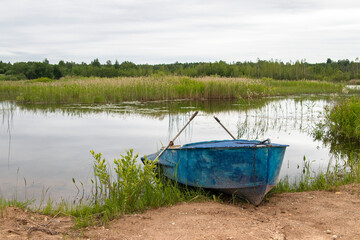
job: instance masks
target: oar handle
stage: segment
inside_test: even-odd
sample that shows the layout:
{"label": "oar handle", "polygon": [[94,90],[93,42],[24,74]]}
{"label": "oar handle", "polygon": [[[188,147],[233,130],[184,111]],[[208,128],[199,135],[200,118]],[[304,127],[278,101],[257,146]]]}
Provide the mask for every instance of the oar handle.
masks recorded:
{"label": "oar handle", "polygon": [[224,129],[235,141],[236,139],[229,131],[220,121],[215,115],[214,118]]}
{"label": "oar handle", "polygon": [[173,143],[176,139],[182,132],[193,119],[198,113],[198,111],[196,111],[190,118],[183,128],[178,132],[178,133],[169,144],[173,144]]}
{"label": "oar handle", "polygon": [[221,124],[220,120],[215,116],[214,117],[214,118],[217,122]]}
{"label": "oar handle", "polygon": [[190,117],[189,122],[193,120],[192,119],[198,114],[198,111],[197,111]]}
{"label": "oar handle", "polygon": [[163,149],[156,158],[160,158],[163,153],[171,146],[173,145],[173,143],[176,139],[182,132],[193,119],[198,113],[198,111],[196,111],[190,118],[186,124],[184,126],[178,133],[169,143],[166,148]]}

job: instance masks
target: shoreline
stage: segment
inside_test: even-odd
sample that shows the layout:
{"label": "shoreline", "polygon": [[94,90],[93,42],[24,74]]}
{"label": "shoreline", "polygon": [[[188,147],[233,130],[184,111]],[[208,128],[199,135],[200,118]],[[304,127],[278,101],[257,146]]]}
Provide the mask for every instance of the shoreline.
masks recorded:
{"label": "shoreline", "polygon": [[104,226],[100,226],[72,229],[74,223],[70,217],[55,217],[24,211],[18,208],[10,207],[3,209],[0,218],[0,238],[25,239],[322,239],[356,239],[360,232],[360,183],[345,185],[333,191],[315,191],[275,194],[259,207],[255,207],[247,203],[227,204],[213,201],[188,203],[181,203],[171,206],[148,210],[140,214],[125,215],[108,223]]}

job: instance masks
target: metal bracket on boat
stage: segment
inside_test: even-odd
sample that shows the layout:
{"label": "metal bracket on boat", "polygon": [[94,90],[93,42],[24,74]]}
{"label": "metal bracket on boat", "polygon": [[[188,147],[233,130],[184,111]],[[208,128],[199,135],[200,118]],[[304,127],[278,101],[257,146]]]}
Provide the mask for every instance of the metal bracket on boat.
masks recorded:
{"label": "metal bracket on boat", "polygon": [[268,144],[271,144],[271,142],[269,138],[267,139],[262,141],[256,144],[257,145],[267,145],[264,143],[268,142]]}

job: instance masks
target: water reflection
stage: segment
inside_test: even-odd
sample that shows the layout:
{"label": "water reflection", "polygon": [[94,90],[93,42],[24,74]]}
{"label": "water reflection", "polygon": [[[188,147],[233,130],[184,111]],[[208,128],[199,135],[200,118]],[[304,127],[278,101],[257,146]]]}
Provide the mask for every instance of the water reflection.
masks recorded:
{"label": "water reflection", "polygon": [[15,106],[9,102],[5,102],[1,105],[3,106],[0,108],[2,120],[1,121],[1,128],[0,130],[4,130],[7,134],[8,138],[8,142],[7,159],[7,164],[9,169],[10,162],[11,146],[11,135],[12,137],[11,131],[13,119],[13,113]]}
{"label": "water reflection", "polygon": [[333,165],[336,164],[343,166],[350,166],[355,163],[359,163],[360,159],[360,146],[358,142],[356,141],[325,134],[326,135],[320,136],[315,135],[317,134],[312,134],[315,140],[321,140],[323,144],[323,145],[328,147],[331,154],[336,161]]}
{"label": "water reflection", "polygon": [[0,192],[3,197],[10,198],[17,192],[20,200],[27,196],[39,199],[48,187],[50,196],[55,199],[62,197],[72,199],[77,192],[71,178],[84,182],[85,188],[90,188],[89,180],[92,176],[92,159],[89,151],[102,152],[109,162],[130,147],[141,155],[152,153],[167,143],[184,125],[195,110],[201,111],[175,143],[177,144],[216,139],[229,139],[230,137],[213,118],[215,114],[231,132],[241,138],[254,139],[262,139],[271,138],[271,141],[290,145],[285,156],[280,177],[288,175],[292,178],[300,174],[304,155],[313,162],[313,170],[326,169],[332,156],[328,148],[318,141],[314,141],[309,133],[315,124],[321,120],[324,106],[329,102],[329,98],[298,98],[261,100],[250,104],[245,102],[202,101],[194,102],[184,101],[143,103],[139,102],[129,102],[117,105],[80,105],[52,106],[21,106],[8,102],[0,102],[2,121],[0,131]]}
{"label": "water reflection", "polygon": [[239,115],[239,119],[237,124],[238,128],[238,137],[248,139],[264,139],[268,137],[274,142],[277,142],[289,144],[290,146],[287,150],[280,175],[281,179],[287,175],[292,182],[302,171],[304,163],[304,157],[311,162],[311,168],[315,171],[325,171],[332,163],[333,155],[329,153],[329,148],[320,141],[313,140],[311,136],[312,131],[315,125],[323,119],[324,110],[324,106],[330,104],[330,98],[318,99],[305,99],[301,98],[297,99],[291,98],[268,103],[263,107],[259,109],[253,109]]}

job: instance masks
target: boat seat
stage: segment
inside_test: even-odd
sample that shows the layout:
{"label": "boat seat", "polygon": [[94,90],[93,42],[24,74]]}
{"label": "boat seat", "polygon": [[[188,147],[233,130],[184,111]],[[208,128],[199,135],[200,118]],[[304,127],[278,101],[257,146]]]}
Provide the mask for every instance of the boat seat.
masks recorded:
{"label": "boat seat", "polygon": [[181,145],[174,145],[172,146],[171,146],[167,149],[176,149],[182,147]]}

